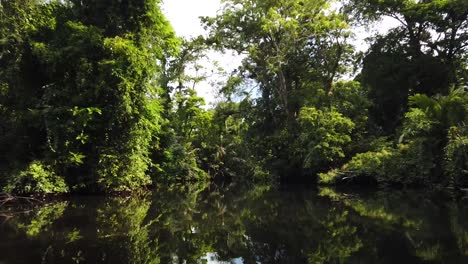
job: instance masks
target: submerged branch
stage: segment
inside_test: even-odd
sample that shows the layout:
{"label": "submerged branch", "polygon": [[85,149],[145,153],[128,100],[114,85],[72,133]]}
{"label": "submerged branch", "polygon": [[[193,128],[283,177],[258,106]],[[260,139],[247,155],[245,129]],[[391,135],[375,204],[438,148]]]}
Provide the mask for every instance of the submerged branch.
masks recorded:
{"label": "submerged branch", "polygon": [[8,193],[0,193],[0,218],[5,218],[4,222],[8,221],[8,220],[16,215],[30,213],[36,205],[42,205],[45,203],[38,199],[32,197],[18,196],[13,195]]}
{"label": "submerged branch", "polygon": [[32,204],[35,202],[39,203],[43,203],[44,202],[40,200],[32,197],[18,196],[13,195],[8,193],[0,193],[0,208],[6,205],[8,205],[8,203],[16,202],[20,202],[22,201],[30,203],[28,204]]}

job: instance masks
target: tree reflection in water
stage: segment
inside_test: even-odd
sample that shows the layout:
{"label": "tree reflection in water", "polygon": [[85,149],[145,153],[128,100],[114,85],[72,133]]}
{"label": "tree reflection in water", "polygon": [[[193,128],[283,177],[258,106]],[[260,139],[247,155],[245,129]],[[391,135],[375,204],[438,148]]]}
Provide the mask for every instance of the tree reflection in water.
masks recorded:
{"label": "tree reflection in water", "polygon": [[468,263],[468,206],[436,195],[399,191],[347,194],[328,188],[313,190],[290,188],[280,190],[266,186],[250,188],[234,185],[223,188],[200,185],[174,185],[169,187],[163,185],[152,192],[136,197],[79,197],[38,209],[29,214],[15,216],[0,226],[0,263],[244,263],[248,264],[265,263]]}

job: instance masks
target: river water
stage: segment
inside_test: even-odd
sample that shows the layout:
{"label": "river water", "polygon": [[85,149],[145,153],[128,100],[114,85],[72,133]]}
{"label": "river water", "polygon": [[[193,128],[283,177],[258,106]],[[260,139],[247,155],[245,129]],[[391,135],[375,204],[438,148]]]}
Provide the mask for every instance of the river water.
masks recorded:
{"label": "river water", "polygon": [[286,187],[276,188],[265,186],[247,187],[234,185],[221,188],[201,186],[175,186],[161,186],[151,192],[137,196],[121,197],[81,196],[40,206],[27,213],[12,213],[15,209],[11,208],[0,216],[0,264],[29,263],[247,263],[396,263],[468,263],[468,200],[454,199],[420,191],[339,191],[330,188]]}

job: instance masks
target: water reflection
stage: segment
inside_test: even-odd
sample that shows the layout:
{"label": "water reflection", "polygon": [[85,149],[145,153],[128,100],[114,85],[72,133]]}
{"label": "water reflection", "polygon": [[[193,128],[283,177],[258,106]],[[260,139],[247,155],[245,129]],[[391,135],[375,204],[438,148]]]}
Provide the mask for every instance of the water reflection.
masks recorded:
{"label": "water reflection", "polygon": [[290,189],[279,190],[265,186],[250,188],[235,186],[220,189],[208,186],[175,186],[161,187],[150,193],[137,197],[106,198],[102,197],[80,197],[41,208],[29,213],[8,219],[0,227],[0,263],[237,263],[253,264],[260,263],[468,263],[468,206],[435,195],[398,191],[370,193],[345,193],[327,188],[318,190]]}

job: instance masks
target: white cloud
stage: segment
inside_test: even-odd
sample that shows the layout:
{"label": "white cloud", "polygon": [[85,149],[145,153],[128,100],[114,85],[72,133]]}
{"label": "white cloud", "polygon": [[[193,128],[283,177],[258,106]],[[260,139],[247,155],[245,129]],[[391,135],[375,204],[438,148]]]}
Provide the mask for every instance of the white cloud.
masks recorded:
{"label": "white cloud", "polygon": [[188,38],[190,37],[197,36],[204,33],[203,27],[201,26],[199,18],[201,16],[214,16],[221,5],[220,0],[165,0],[163,3],[163,11],[179,36]]}

